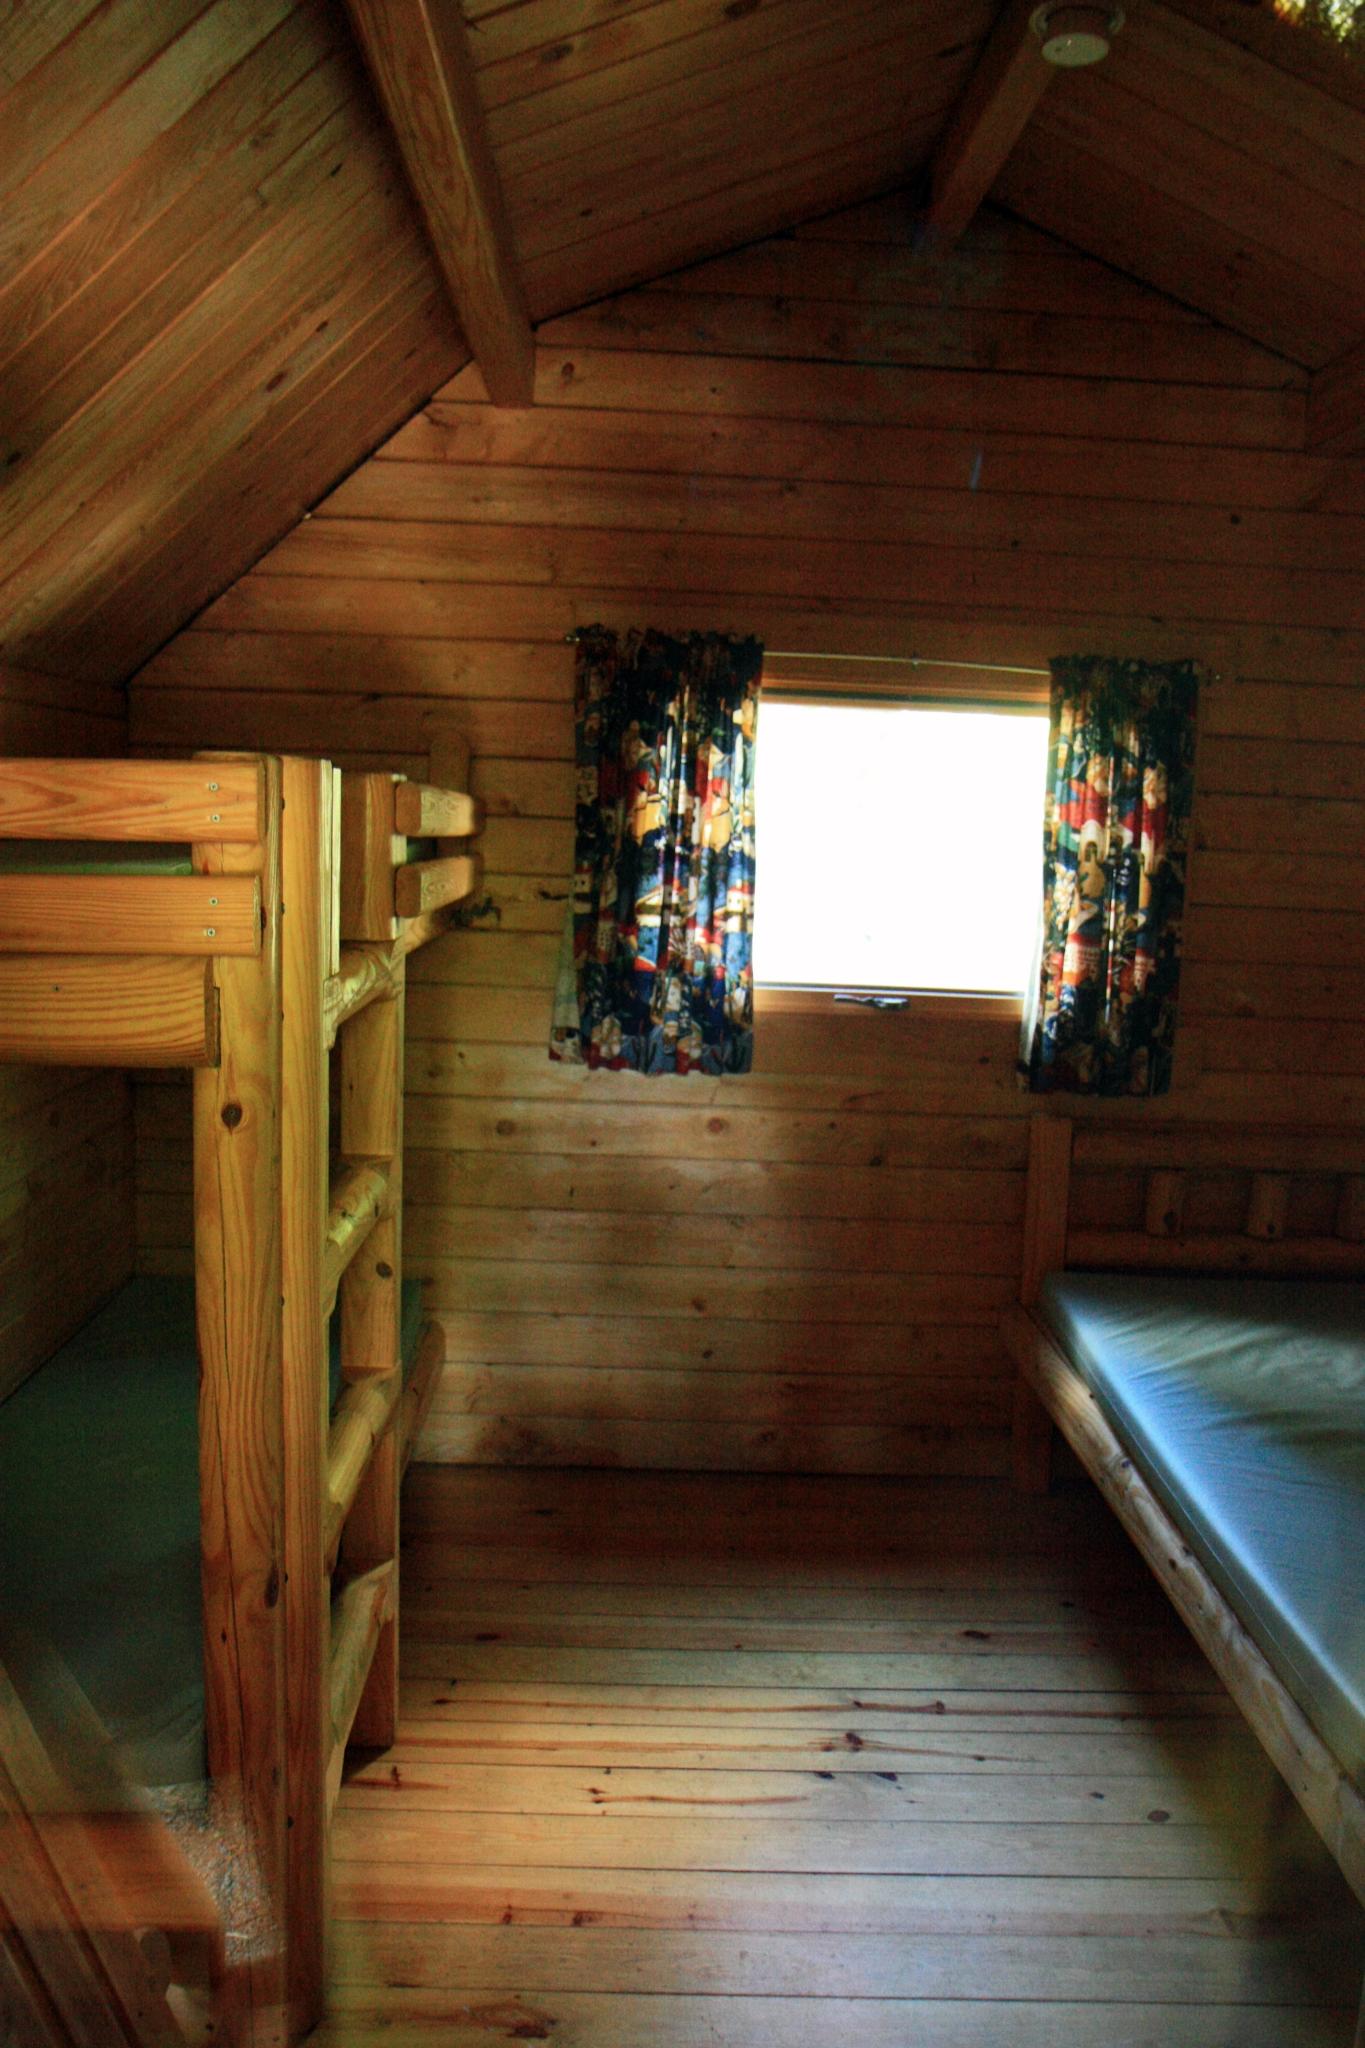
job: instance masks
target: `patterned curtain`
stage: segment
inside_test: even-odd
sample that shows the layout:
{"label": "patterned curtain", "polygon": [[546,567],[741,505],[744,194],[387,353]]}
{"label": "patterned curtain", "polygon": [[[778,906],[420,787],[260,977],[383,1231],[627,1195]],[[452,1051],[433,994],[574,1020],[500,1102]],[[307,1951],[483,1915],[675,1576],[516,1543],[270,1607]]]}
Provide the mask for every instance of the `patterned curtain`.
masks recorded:
{"label": "patterned curtain", "polygon": [[1020,1064],[1032,1090],[1139,1096],[1166,1093],[1171,1083],[1199,671],[1194,663],[1156,665],[1076,656],[1053,661],[1049,763],[1044,830],[1044,894],[1041,959],[1031,1007],[1026,1006]]}
{"label": "patterned curtain", "polygon": [[673,637],[651,630],[617,634],[597,625],[578,634],[575,675],[577,784],[574,896],[566,922],[550,1041],[551,1058],[650,1072],[738,1073],[749,1070],[752,1056],[753,760],[762,646],[713,633]]}

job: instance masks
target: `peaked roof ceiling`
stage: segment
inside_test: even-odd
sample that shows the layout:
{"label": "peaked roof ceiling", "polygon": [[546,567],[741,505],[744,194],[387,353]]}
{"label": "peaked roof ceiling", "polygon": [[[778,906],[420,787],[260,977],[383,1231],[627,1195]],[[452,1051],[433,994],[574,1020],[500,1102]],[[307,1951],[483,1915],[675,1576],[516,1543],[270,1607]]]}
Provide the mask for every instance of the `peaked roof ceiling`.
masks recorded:
{"label": "peaked roof ceiling", "polygon": [[[321,0],[51,0],[44,7],[3,11],[0,48],[0,655],[22,666],[90,679],[126,676],[470,358],[342,10]],[[464,11],[481,112],[527,306],[536,321],[922,176],[998,18],[997,0],[469,0]],[[1181,300],[1310,372],[1336,362],[1365,336],[1365,68],[1254,0],[1138,0],[1104,65],[1054,81],[999,170],[991,195],[1032,223]]]}

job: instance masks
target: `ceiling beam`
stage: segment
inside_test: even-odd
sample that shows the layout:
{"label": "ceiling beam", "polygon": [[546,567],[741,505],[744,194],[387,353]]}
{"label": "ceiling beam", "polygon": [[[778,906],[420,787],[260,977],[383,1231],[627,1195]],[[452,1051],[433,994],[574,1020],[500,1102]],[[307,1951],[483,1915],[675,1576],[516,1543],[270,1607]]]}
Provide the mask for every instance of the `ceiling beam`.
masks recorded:
{"label": "ceiling beam", "polygon": [[1056,72],[1044,58],[1040,41],[1029,25],[1038,0],[1006,0],[930,164],[927,203],[920,216],[921,245],[940,253],[952,248],[965,232]]}
{"label": "ceiling beam", "polygon": [[1365,342],[1361,342],[1317,372],[1309,386],[1306,441],[1310,452],[1349,453],[1365,451]]}
{"label": "ceiling beam", "polygon": [[398,145],[464,333],[480,369],[491,401],[500,406],[528,406],[534,390],[534,341],[500,183],[483,116],[459,0],[347,0],[354,28]]}

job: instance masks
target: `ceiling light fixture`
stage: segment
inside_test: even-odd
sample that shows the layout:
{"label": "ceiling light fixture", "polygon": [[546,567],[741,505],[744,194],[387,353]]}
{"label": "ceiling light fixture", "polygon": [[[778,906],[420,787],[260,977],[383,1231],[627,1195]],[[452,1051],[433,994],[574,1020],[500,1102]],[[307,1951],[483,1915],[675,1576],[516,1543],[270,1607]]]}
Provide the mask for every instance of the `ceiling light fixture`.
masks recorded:
{"label": "ceiling light fixture", "polygon": [[1122,27],[1125,16],[1122,6],[1095,5],[1045,4],[1038,7],[1031,17],[1031,27],[1042,43],[1042,55],[1047,62],[1062,68],[1081,68],[1101,61],[1108,53],[1111,38]]}

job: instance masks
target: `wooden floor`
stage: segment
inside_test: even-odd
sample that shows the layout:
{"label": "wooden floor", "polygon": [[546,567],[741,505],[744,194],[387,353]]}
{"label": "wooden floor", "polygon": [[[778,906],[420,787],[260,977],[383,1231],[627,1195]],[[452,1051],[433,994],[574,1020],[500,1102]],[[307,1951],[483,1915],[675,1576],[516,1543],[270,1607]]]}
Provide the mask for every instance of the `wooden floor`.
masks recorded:
{"label": "wooden floor", "polygon": [[1362,1914],[1135,1559],[1088,1490],[1024,1502],[992,1482],[926,1482],[421,1468],[408,1482],[403,1729],[397,1749],[353,1772],[338,1812],[334,2015],[314,2039],[329,2048],[384,2042],[457,2048],[528,2039],[566,2048],[1139,2048],[1346,2048],[1352,2037],[1362,1967]]}

